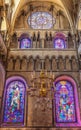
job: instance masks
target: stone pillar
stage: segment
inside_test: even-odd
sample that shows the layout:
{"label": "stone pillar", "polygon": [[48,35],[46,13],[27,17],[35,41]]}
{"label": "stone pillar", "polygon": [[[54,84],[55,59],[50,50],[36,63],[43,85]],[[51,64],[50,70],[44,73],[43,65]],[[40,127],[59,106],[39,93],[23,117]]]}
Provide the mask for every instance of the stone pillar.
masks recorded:
{"label": "stone pillar", "polygon": [[42,48],[44,48],[45,47],[44,42],[45,42],[44,39],[41,39],[42,43]]}

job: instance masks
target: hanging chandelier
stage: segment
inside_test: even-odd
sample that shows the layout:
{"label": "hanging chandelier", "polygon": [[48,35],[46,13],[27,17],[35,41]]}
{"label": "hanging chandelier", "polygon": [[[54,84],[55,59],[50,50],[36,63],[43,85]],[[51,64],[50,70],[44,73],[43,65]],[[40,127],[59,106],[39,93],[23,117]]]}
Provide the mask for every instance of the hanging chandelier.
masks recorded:
{"label": "hanging chandelier", "polygon": [[48,91],[51,91],[51,88],[54,88],[54,74],[52,72],[48,72],[44,70],[40,70],[42,71],[38,74],[40,75],[36,75],[36,74],[34,71],[31,75],[32,77],[31,82],[32,86],[33,87],[29,88],[29,92],[33,92],[32,93],[31,95],[35,96],[33,95],[41,97],[46,97],[48,93]]}

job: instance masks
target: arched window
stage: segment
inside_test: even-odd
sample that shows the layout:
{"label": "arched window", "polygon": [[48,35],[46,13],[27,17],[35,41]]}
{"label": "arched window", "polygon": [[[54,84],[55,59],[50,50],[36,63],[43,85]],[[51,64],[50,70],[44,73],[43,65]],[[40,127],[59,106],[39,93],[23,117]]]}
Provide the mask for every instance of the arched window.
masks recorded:
{"label": "arched window", "polygon": [[60,80],[62,81],[58,81],[56,84],[56,89],[58,92],[56,94],[56,121],[59,122],[76,122],[76,116],[75,112],[76,114],[75,107],[75,102],[73,90],[73,87],[71,83],[65,80]]}
{"label": "arched window", "polygon": [[4,96],[4,101],[3,99],[4,104],[3,113],[3,117],[2,121],[3,125],[9,125],[11,126],[20,124],[19,125],[19,126],[24,125],[24,121],[25,117],[24,114],[25,116],[25,107],[26,91],[26,84],[23,78],[22,78],[18,76],[14,76],[12,77],[8,79],[7,79],[5,87]]}
{"label": "arched window", "polygon": [[33,13],[30,17],[29,15],[28,21],[28,25],[29,24],[31,28],[36,29],[51,29],[55,23],[55,18],[51,16],[53,15],[49,14],[51,13],[45,12],[39,11],[41,12],[37,12]]}
{"label": "arched window", "polygon": [[54,44],[54,48],[59,49],[65,49],[66,47],[66,39],[65,35],[61,33],[57,33],[55,36],[53,44]]}
{"label": "arched window", "polygon": [[20,40],[20,48],[22,49],[31,48],[31,39],[29,38],[24,38]]}
{"label": "arched window", "polygon": [[57,78],[55,82],[56,91],[55,96],[55,112],[56,126],[60,126],[67,127],[68,125],[71,126],[81,126],[80,116],[78,103],[78,99],[77,94],[76,85],[75,81],[71,78],[67,76],[62,76],[58,78]]}
{"label": "arched window", "polygon": [[32,45],[31,39],[30,39],[28,34],[25,33],[23,34],[19,37],[19,48],[23,49],[30,48],[31,48],[31,43]]}

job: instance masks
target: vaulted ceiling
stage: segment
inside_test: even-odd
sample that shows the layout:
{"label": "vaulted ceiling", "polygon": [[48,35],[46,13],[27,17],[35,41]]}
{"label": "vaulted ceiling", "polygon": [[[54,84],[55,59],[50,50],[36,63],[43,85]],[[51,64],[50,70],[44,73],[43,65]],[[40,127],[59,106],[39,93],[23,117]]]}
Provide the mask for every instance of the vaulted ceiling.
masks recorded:
{"label": "vaulted ceiling", "polygon": [[[3,4],[4,9],[6,4],[7,7],[9,7],[8,12],[7,10],[8,14],[6,20],[8,25],[8,21],[7,18],[10,17],[9,20],[9,26],[11,26],[11,29],[14,30],[14,27],[16,19],[22,10],[23,10],[24,6],[25,6],[31,2],[31,3],[34,2],[42,2],[43,4],[43,1],[50,2],[57,5],[61,7],[66,15],[70,24],[71,29],[74,30],[76,25],[78,26],[78,21],[79,21],[78,17],[79,11],[79,4],[80,0],[36,0],[38,1],[34,0],[0,0],[0,8]],[[11,10],[11,14],[8,13],[10,13]],[[10,8],[10,11],[9,10]]]}
{"label": "vaulted ceiling", "polygon": [[[76,11],[77,13],[76,9],[78,8],[76,8],[78,4],[79,3],[75,0],[46,0],[44,1],[52,2],[62,7],[64,11],[65,12],[70,24],[71,28],[73,28],[74,24],[74,19],[75,21],[74,14],[76,17]],[[12,25],[13,27],[17,16],[22,8],[24,6],[30,2],[33,2],[35,0],[26,0],[22,1],[24,0],[19,0],[19,3],[17,0],[17,4],[15,4],[19,6],[16,6],[15,10],[13,11],[12,20]],[[42,1],[44,0],[39,0],[39,2]],[[16,2],[16,0],[13,1]]]}

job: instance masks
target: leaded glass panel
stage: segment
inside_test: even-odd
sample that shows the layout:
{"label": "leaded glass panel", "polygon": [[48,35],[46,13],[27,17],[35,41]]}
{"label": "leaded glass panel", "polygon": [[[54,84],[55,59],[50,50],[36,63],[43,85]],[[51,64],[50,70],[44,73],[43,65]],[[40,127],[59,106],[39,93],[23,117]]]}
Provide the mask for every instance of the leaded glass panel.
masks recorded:
{"label": "leaded glass panel", "polygon": [[7,85],[7,86],[5,90],[5,95],[3,96],[5,96],[4,100],[5,98],[4,106],[4,110],[3,121],[5,124],[12,123],[16,124],[19,123],[24,123],[24,113],[25,109],[24,111],[25,107],[25,93],[26,89],[25,91],[25,86],[23,82],[18,80],[16,80],[11,82]]}
{"label": "leaded glass panel", "polygon": [[66,48],[64,39],[60,38],[56,38],[54,41],[54,48],[58,49],[62,49]]}
{"label": "leaded glass panel", "polygon": [[56,86],[55,102],[55,106],[56,116],[56,122],[59,123],[68,122],[66,123],[76,122],[76,116],[75,103],[74,92],[73,87],[71,83],[67,81],[61,81],[57,82],[55,86]]}
{"label": "leaded glass panel", "polygon": [[30,16],[29,16],[28,20],[28,24],[32,27],[30,28],[37,29],[51,29],[55,23],[55,18],[53,17],[52,16],[50,13],[46,12],[36,12],[34,13]]}
{"label": "leaded glass panel", "polygon": [[27,38],[24,38],[20,40],[20,48],[24,49],[27,48],[31,48],[31,39]]}

